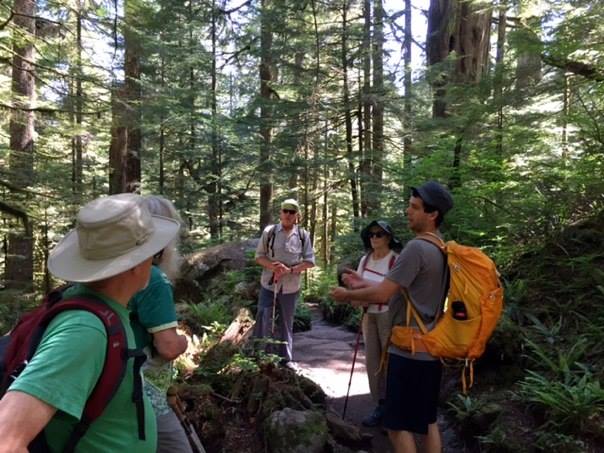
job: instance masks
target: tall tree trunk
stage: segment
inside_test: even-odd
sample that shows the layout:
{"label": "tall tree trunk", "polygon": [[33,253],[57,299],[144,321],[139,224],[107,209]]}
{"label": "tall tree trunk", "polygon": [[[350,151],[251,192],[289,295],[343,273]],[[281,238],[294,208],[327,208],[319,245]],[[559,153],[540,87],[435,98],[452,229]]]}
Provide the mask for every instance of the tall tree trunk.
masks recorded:
{"label": "tall tree trunk", "polygon": [[[196,156],[197,152],[196,127],[197,123],[196,106],[197,91],[195,85],[196,78],[194,72],[194,67],[192,61],[188,67],[188,80],[189,124],[189,156]],[[188,40],[187,47],[191,50],[197,46],[193,36],[194,16],[193,0],[188,0],[189,12],[188,21],[187,25],[188,31]],[[184,201],[187,207],[190,202],[190,197],[186,196]],[[191,172],[194,166],[193,163],[194,158],[189,161],[191,166],[189,170]],[[196,175],[192,174],[190,175],[194,177]]]}
{"label": "tall tree trunk", "polygon": [[562,130],[562,135],[561,139],[562,143],[562,154],[561,156],[563,165],[566,166],[569,155],[568,136],[568,125],[571,105],[572,87],[571,83],[572,79],[570,74],[567,73],[563,75],[564,79],[563,107]]}
{"label": "tall tree trunk", "polygon": [[82,194],[83,182],[83,146],[82,139],[83,125],[82,127],[83,117],[82,113],[83,105],[82,72],[82,19],[81,12],[82,6],[80,0],[77,1],[76,21],[76,50],[77,54],[76,58],[75,85],[75,109],[76,111],[75,116],[77,133],[73,139],[74,140],[73,187],[73,192],[75,196],[75,204],[79,205],[79,200]]}
{"label": "tall tree trunk", "polygon": [[[304,150],[307,145],[307,131],[305,114],[300,107],[298,114],[294,113],[292,124],[290,125],[292,132],[296,137],[296,144],[294,148],[289,171],[288,188],[292,191],[297,190],[299,182],[300,172],[301,167],[300,162],[302,162]],[[293,81],[294,87],[300,87],[302,83],[302,75],[304,60],[304,51],[300,51],[295,52],[293,74]],[[303,92],[299,94],[298,101],[301,105],[304,101],[307,93]]]}
{"label": "tall tree trunk", "polygon": [[[17,109],[12,110],[10,120],[10,147],[9,162],[11,183],[18,188],[24,188],[33,183],[34,175],[33,161],[35,124],[34,114],[31,109],[35,101],[35,95],[34,62],[34,49],[36,4],[35,0],[15,0],[13,22],[15,26],[13,37],[12,83],[13,103]],[[7,286],[18,288],[30,287],[33,282],[33,229],[25,213],[23,228],[17,223],[11,226],[8,238],[5,277]],[[20,199],[23,195],[15,192],[14,199]],[[23,206],[27,206],[27,200],[22,198],[20,202]]]}
{"label": "tall tree trunk", "polygon": [[128,109],[128,114],[126,118],[128,130],[127,136],[126,173],[126,184],[124,190],[128,192],[139,192],[141,183],[141,159],[142,139],[140,102],[141,104],[141,92],[140,77],[141,73],[140,62],[142,51],[141,43],[137,33],[136,18],[138,14],[132,6],[133,0],[124,0],[124,6],[126,27],[124,33],[125,60],[124,65],[125,80],[124,86]]}
{"label": "tall tree trunk", "polygon": [[[444,118],[451,114],[455,114],[447,104],[446,93],[447,83],[453,83],[461,85],[472,85],[477,83],[488,68],[488,61],[490,38],[490,26],[492,10],[484,5],[464,0],[431,0],[428,17],[427,54],[428,63],[431,67],[431,76],[434,93],[433,110],[433,118]],[[453,171],[448,185],[452,188],[460,184],[460,175],[459,171],[462,161],[463,140],[465,131],[465,126],[456,132],[457,137],[455,146],[453,150]],[[455,52],[455,59],[445,67],[445,63],[451,52]]]}
{"label": "tall tree trunk", "polygon": [[322,240],[321,249],[321,255],[324,263],[328,265],[329,261],[328,253],[329,247],[329,236],[328,205],[328,183],[329,179],[328,154],[328,131],[329,125],[327,120],[325,120],[323,163],[323,183],[322,218],[322,232],[321,236]]}
{"label": "tall tree trunk", "polygon": [[364,31],[362,45],[363,67],[363,128],[362,134],[363,140],[363,149],[361,157],[360,172],[361,194],[361,214],[363,218],[367,217],[370,192],[369,186],[371,181],[372,153],[371,111],[371,86],[370,84],[371,76],[371,5],[370,0],[364,0],[363,4],[364,24]]}
{"label": "tall tree trunk", "polygon": [[271,13],[270,0],[261,0],[261,60],[259,69],[261,106],[260,113],[261,120],[260,133],[262,140],[260,150],[259,168],[261,173],[260,194],[260,227],[261,231],[272,221],[273,197],[273,176],[271,143],[272,139],[272,128],[271,85],[273,78],[272,41]]}
{"label": "tall tree trunk", "polygon": [[411,69],[412,57],[411,53],[412,43],[412,19],[411,0],[405,0],[405,20],[404,43],[404,80],[403,84],[404,88],[404,136],[403,140],[404,158],[405,167],[411,166],[412,154],[411,126],[412,110],[412,73]]}
{"label": "tall tree trunk", "polygon": [[498,25],[498,33],[495,66],[494,91],[494,97],[497,108],[497,133],[496,142],[497,156],[501,159],[503,155],[503,123],[504,119],[503,108],[504,104],[503,95],[504,59],[504,49],[506,36],[507,14],[507,2],[503,0],[499,6]]}
{"label": "tall tree trunk", "polygon": [[428,19],[427,53],[428,65],[433,66],[445,62],[450,53],[455,52],[456,58],[451,69],[440,67],[437,74],[433,74],[432,79],[434,91],[433,118],[443,118],[447,116],[447,106],[444,97],[446,90],[446,83],[450,81],[457,83],[477,83],[488,68],[488,60],[490,28],[492,9],[464,0],[431,0]]}
{"label": "tall tree trunk", "polygon": [[372,53],[373,65],[373,108],[372,112],[373,136],[372,158],[370,203],[368,207],[368,211],[369,215],[374,216],[380,212],[381,206],[381,198],[383,179],[384,137],[384,97],[385,99],[383,72],[383,48],[384,44],[383,21],[384,14],[382,0],[374,0],[374,18],[373,49]]}
{"label": "tall tree trunk", "polygon": [[346,144],[349,181],[351,192],[354,223],[355,229],[359,223],[360,213],[359,199],[357,186],[356,165],[356,160],[353,152],[352,119],[348,77],[348,30],[347,15],[349,7],[349,0],[344,0],[342,11],[342,39],[341,62],[343,70],[343,95],[345,119],[346,139]]}
{"label": "tall tree trunk", "polygon": [[211,141],[212,153],[210,181],[208,185],[208,214],[211,238],[215,240],[219,239],[219,226],[218,187],[220,175],[217,126],[218,122],[217,114],[216,85],[217,78],[216,69],[216,14],[217,14],[215,2],[213,0],[212,5],[211,34],[212,57],[211,70],[211,100],[210,98],[212,119],[211,128]]}
{"label": "tall tree trunk", "polygon": [[116,85],[112,91],[111,101],[112,109],[112,115],[111,138],[109,154],[109,190],[110,194],[125,193],[128,179],[127,172],[128,136],[128,129],[124,117],[126,113],[123,100],[125,96],[123,93],[123,87]]}
{"label": "tall tree trunk", "polygon": [[[161,107],[160,117],[159,134],[159,182],[158,180],[159,192],[160,194],[164,194],[165,190],[165,120],[165,115],[163,107]],[[160,80],[161,86],[163,91],[165,87],[165,59],[162,54],[160,61]]]}
{"label": "tall tree trunk", "polygon": [[542,77],[541,42],[539,35],[541,28],[541,22],[540,15],[535,13],[534,9],[540,9],[542,0],[528,0],[519,3],[518,8],[518,16],[525,25],[515,31],[518,41],[523,43],[522,47],[518,52],[515,77],[515,87],[522,102],[527,89],[531,88],[540,81]]}

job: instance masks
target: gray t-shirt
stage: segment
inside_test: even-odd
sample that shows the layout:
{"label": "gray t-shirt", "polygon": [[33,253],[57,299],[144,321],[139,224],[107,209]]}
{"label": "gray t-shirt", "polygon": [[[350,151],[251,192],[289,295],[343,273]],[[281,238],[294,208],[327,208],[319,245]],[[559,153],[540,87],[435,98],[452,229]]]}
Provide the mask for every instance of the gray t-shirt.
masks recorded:
{"label": "gray t-shirt", "polygon": [[[441,309],[444,298],[447,276],[443,254],[435,245],[420,239],[413,239],[407,243],[397,260],[395,264],[386,277],[408,291],[409,295],[428,330],[434,327],[437,313]],[[402,297],[391,299],[389,306],[393,325],[406,325],[406,300]],[[437,360],[428,353],[417,352],[413,354],[409,351],[400,349],[391,345],[388,352],[410,358],[421,360]],[[415,321],[412,317],[411,325],[416,326]]]}
{"label": "gray t-shirt", "polygon": [[[285,231],[280,223],[275,225],[270,225],[265,228],[257,247],[255,255],[256,258],[263,256],[268,258],[272,261],[279,261],[290,267],[305,261],[315,264],[315,257],[309,233],[296,225],[288,232]],[[282,287],[282,291],[285,295],[299,291],[301,278],[300,274],[284,274],[281,278],[277,287],[278,292]],[[270,270],[263,268],[261,279],[261,286],[271,291],[273,290],[272,279],[272,273]],[[268,235],[274,227],[274,242]],[[304,240],[300,237],[304,234]]]}

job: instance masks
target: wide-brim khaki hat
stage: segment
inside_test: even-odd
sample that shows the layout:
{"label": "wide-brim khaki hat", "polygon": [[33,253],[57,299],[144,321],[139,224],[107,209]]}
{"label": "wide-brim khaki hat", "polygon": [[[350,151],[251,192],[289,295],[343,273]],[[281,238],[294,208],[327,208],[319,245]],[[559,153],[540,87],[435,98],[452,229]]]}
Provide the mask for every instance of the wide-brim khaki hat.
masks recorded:
{"label": "wide-brim khaki hat", "polygon": [[152,215],[145,206],[141,196],[133,194],[119,194],[94,200],[81,208],[78,214],[76,228],[67,234],[51,252],[48,261],[48,270],[56,277],[66,281],[83,283],[98,281],[117,275],[134,267],[164,249],[177,234],[180,228],[180,223],[172,219]]}

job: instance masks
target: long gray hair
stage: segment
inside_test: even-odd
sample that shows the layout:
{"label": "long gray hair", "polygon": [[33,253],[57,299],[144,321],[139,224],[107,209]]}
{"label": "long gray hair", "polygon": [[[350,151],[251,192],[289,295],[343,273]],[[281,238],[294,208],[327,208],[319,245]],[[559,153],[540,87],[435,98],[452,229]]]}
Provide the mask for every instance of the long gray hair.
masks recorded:
{"label": "long gray hair", "polygon": [[[173,282],[179,277],[182,258],[177,249],[179,240],[179,234],[163,249],[161,257],[153,263],[159,267],[166,275]],[[144,202],[151,214],[165,217],[173,219],[179,222],[181,226],[181,233],[183,224],[179,214],[171,201],[161,196],[153,195],[149,195],[144,198]]]}

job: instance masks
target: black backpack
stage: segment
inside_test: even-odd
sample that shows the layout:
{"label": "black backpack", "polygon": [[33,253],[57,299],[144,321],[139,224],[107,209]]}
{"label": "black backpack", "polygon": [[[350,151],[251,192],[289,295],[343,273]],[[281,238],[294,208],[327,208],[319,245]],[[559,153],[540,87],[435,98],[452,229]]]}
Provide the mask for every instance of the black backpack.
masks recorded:
{"label": "black backpack", "polygon": [[[267,238],[266,249],[267,255],[270,252],[272,258],[274,258],[274,243],[276,235],[276,229],[277,225],[275,223],[268,232]],[[296,225],[297,233],[300,239],[302,247],[302,254],[304,251],[306,240],[308,236],[308,232],[303,228]]]}

